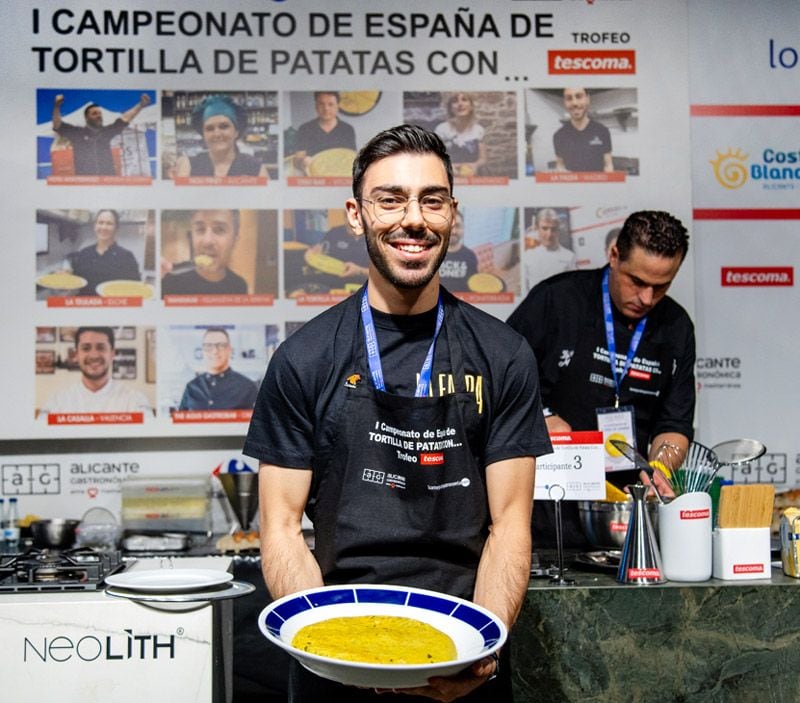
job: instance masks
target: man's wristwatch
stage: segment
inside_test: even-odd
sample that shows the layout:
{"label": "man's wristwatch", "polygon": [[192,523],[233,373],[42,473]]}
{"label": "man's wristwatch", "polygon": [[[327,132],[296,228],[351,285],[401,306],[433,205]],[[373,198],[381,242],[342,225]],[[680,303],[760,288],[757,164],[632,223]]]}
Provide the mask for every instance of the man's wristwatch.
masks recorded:
{"label": "man's wristwatch", "polygon": [[491,681],[495,679],[498,675],[500,671],[500,658],[498,652],[493,652],[491,655],[492,660],[495,662],[495,668],[493,673],[488,677],[487,681]]}

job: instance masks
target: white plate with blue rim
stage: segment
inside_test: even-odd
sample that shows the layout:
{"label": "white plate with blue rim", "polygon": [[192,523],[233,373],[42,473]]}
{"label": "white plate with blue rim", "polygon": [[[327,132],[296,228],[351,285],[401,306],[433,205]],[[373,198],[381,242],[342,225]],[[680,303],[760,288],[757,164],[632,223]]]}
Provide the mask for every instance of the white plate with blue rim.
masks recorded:
{"label": "white plate with blue rim", "polygon": [[[451,676],[500,649],[507,639],[507,630],[503,622],[488,610],[466,600],[433,591],[403,586],[358,584],[322,587],[298,592],[274,601],[260,612],[258,623],[262,634],[271,642],[298,660],[302,666],[321,677],[349,685],[373,688],[404,688],[425,686],[429,678],[436,676]],[[450,637],[456,648],[456,658],[448,661],[426,664],[380,664],[351,661],[313,654],[292,646],[292,641],[300,628],[335,617],[349,617],[363,615],[387,615],[411,618],[432,626]]]}

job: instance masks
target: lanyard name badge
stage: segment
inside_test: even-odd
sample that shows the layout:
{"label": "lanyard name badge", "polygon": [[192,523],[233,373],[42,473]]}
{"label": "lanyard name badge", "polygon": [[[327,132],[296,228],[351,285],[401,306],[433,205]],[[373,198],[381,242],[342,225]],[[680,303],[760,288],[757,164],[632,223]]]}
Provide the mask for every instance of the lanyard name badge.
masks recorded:
{"label": "lanyard name badge", "polygon": [[607,441],[612,438],[622,438],[635,447],[635,439],[634,410],[633,406],[620,406],[621,385],[631,366],[645,329],[647,317],[643,317],[636,325],[627,353],[625,363],[620,373],[617,369],[617,358],[613,315],[609,287],[609,270],[607,267],[602,280],[602,297],[606,337],[610,366],[615,388],[615,402],[613,407],[596,408],[598,427],[606,438],[606,471],[633,469],[633,463],[628,460]]}
{"label": "lanyard name badge", "polygon": [[[375,326],[368,300],[367,288],[365,287],[361,303],[361,314],[365,337],[365,343],[369,368],[373,383],[377,390],[385,391],[385,386]],[[430,384],[435,344],[442,326],[444,315],[444,309],[440,294],[437,306],[437,316],[434,334],[420,373],[418,383],[415,392],[415,397],[427,397]]]}

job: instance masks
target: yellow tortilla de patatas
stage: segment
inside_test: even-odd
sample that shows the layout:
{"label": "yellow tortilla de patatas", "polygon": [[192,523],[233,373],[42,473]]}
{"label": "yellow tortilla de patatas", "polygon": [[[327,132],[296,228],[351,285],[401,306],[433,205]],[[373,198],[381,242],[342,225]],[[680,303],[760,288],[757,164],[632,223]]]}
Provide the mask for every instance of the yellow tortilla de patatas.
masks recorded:
{"label": "yellow tortilla de patatas", "polygon": [[477,293],[491,294],[503,292],[504,287],[504,283],[499,277],[489,273],[478,273],[471,275],[467,282],[470,291]]}
{"label": "yellow tortilla de patatas", "polygon": [[43,287],[47,288],[63,290],[76,290],[82,288],[88,284],[85,278],[66,272],[57,272],[44,275],[37,279],[37,284]]}
{"label": "yellow tortilla de patatas", "polygon": [[292,646],[303,651],[336,659],[366,663],[405,665],[436,663],[457,659],[457,651],[453,640],[447,635],[431,625],[412,618],[387,615],[364,615],[332,618],[300,628],[292,641]]}
{"label": "yellow tortilla de patatas", "polygon": [[311,161],[308,167],[309,176],[316,177],[347,177],[352,175],[352,165],[356,155],[355,150],[344,148],[334,148],[321,151],[312,157]]}

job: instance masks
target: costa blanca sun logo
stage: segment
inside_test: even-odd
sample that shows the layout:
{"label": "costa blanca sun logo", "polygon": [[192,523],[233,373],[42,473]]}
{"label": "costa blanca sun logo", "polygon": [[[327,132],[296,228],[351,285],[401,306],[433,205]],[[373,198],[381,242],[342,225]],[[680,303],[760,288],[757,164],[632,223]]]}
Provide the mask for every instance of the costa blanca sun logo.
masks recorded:
{"label": "costa blanca sun logo", "polygon": [[709,161],[714,169],[714,174],[718,182],[724,187],[730,189],[737,189],[744,185],[748,177],[748,169],[745,162],[749,155],[738,149],[735,152],[731,147],[727,152],[723,153],[717,150],[717,159]]}

